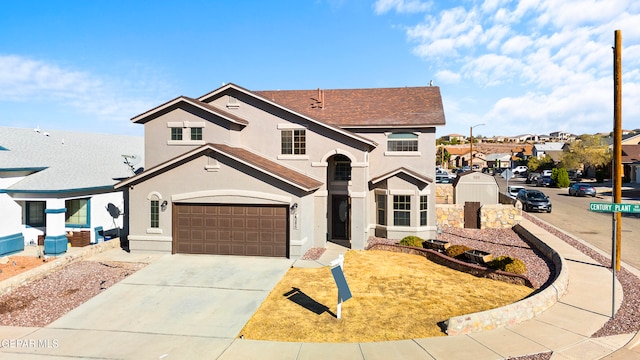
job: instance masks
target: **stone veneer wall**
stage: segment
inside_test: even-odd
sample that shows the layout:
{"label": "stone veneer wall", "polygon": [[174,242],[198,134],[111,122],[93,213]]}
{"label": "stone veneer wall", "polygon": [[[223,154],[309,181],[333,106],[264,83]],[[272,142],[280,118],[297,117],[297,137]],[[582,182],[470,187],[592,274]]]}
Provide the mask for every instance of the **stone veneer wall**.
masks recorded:
{"label": "stone veneer wall", "polygon": [[[519,223],[522,219],[522,210],[521,206],[506,205],[502,204],[492,204],[490,205],[483,205],[480,210],[480,219],[481,229],[490,228],[511,228]],[[436,218],[438,227],[451,227],[464,228],[464,204],[440,204],[436,206]]]}
{"label": "stone veneer wall", "polygon": [[452,184],[436,184],[436,204],[453,204],[454,200],[454,189]]}
{"label": "stone veneer wall", "polygon": [[460,228],[464,228],[464,205],[460,204],[449,204],[445,205],[436,205],[436,220],[437,226],[441,228],[447,226]]}
{"label": "stone veneer wall", "polygon": [[522,219],[522,209],[512,205],[493,204],[491,205],[485,205],[481,207],[480,214],[480,219],[481,229],[490,228],[511,228],[516,225],[519,224]]}

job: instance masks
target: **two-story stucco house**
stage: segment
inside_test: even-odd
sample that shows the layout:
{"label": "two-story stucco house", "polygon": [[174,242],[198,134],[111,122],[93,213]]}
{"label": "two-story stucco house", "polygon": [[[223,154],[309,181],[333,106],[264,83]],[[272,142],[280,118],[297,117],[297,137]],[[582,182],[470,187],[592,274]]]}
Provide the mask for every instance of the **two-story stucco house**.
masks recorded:
{"label": "two-story stucco house", "polygon": [[435,129],[446,124],[439,87],[421,87],[321,90],[251,91],[233,84],[228,84],[196,99],[181,96],[135,117],[131,120],[144,126],[146,171],[115,185],[128,191],[130,220],[129,249],[178,253],[193,253],[299,257],[312,247],[325,247],[327,239],[348,241],[353,249],[364,249],[369,237],[374,235],[398,239],[410,234],[427,238],[435,236]]}

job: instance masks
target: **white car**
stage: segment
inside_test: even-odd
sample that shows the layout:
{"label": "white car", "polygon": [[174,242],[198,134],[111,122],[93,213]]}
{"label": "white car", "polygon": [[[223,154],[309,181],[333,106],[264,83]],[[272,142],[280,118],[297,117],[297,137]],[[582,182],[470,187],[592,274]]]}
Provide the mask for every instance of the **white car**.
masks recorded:
{"label": "white car", "polygon": [[518,166],[511,171],[515,174],[523,174],[529,171],[527,166]]}
{"label": "white car", "polygon": [[513,185],[512,186],[508,186],[507,191],[507,195],[512,198],[516,198],[519,191],[525,188],[523,186]]}

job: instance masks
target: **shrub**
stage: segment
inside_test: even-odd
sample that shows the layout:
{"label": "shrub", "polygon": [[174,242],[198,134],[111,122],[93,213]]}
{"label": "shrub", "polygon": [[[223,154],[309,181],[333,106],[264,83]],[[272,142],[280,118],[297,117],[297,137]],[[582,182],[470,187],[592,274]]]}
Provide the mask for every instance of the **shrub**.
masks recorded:
{"label": "shrub", "polygon": [[508,272],[516,274],[523,274],[527,272],[526,266],[520,259],[516,259],[508,256],[499,256],[488,262],[487,265],[491,268]]}
{"label": "shrub", "polygon": [[399,243],[399,245],[409,246],[418,247],[422,248],[424,240],[420,237],[411,235],[412,236],[407,236],[402,239]]}
{"label": "shrub", "polygon": [[605,176],[605,172],[603,169],[599,168],[597,169],[596,170],[595,175],[597,183],[603,183],[604,181]]}
{"label": "shrub", "polygon": [[448,257],[457,258],[463,256],[466,251],[472,250],[473,249],[469,247],[464,245],[452,245],[445,250]]}
{"label": "shrub", "polygon": [[[552,178],[556,185],[561,188],[565,188],[569,186],[570,185],[570,181],[567,170],[564,168],[559,168],[558,170],[554,169],[554,174],[552,174]],[[555,175],[555,178],[553,178],[553,175]]]}

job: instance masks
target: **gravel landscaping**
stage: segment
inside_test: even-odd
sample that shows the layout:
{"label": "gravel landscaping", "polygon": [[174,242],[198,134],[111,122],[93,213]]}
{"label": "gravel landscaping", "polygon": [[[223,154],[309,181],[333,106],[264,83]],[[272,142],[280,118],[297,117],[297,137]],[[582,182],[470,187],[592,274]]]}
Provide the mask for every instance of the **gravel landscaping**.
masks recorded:
{"label": "gravel landscaping", "polygon": [[20,287],[0,297],[0,325],[7,326],[34,327],[41,327],[46,326],[108,288],[146,265],[137,263],[80,261],[75,262],[53,271],[49,274]]}

